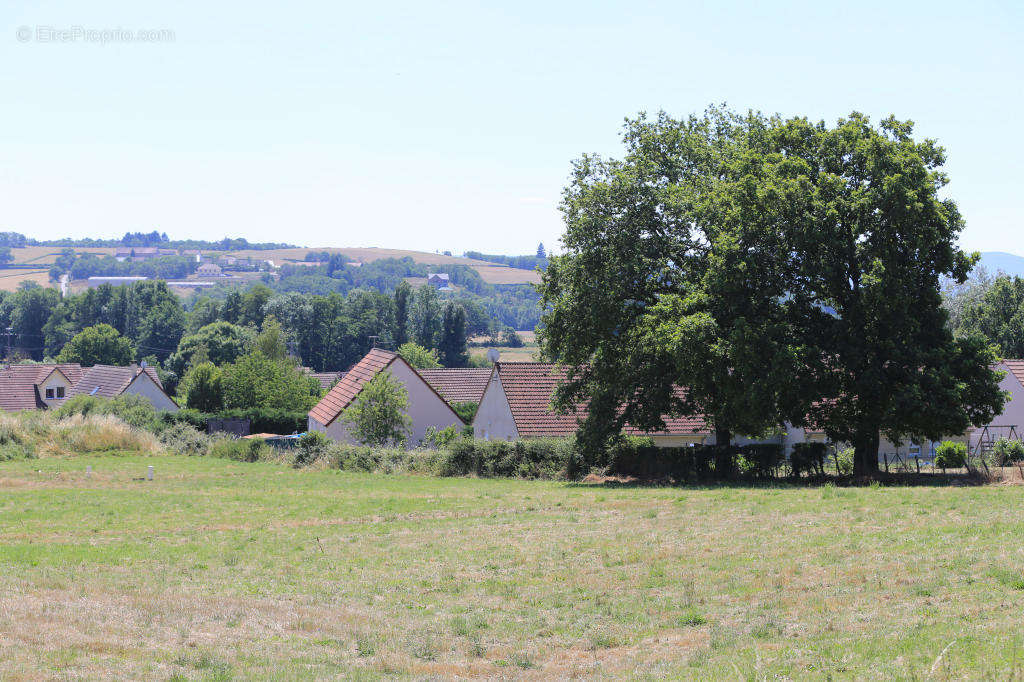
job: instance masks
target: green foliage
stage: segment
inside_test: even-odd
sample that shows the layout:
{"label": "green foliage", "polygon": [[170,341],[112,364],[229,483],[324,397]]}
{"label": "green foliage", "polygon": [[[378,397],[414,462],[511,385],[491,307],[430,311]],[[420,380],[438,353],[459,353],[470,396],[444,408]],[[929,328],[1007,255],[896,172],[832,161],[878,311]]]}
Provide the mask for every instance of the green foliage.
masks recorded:
{"label": "green foliage", "polygon": [[400,347],[408,342],[409,313],[410,303],[413,294],[411,285],[407,281],[402,280],[395,289],[394,298],[395,321],[392,335],[392,339],[396,347]]}
{"label": "green foliage", "polygon": [[196,333],[183,337],[175,353],[170,356],[167,363],[169,369],[182,376],[193,361],[193,356],[199,353],[201,361],[208,361],[219,366],[231,363],[247,352],[253,340],[252,332],[239,326],[222,321],[218,321],[200,328]]}
{"label": "green foliage", "polygon": [[524,342],[512,327],[506,327],[499,336],[497,345],[513,348],[520,348],[524,346]]}
{"label": "green foliage", "polygon": [[1018,440],[1012,440],[1005,438],[1001,438],[993,445],[993,451],[996,456],[996,461],[1000,464],[1011,462],[1019,462],[1024,461],[1024,443]]}
{"label": "green foliage", "polygon": [[106,324],[101,324],[85,329],[73,337],[56,358],[59,363],[79,363],[84,366],[103,365],[125,366],[132,362],[135,354],[131,342],[125,338],[114,328]]}
{"label": "green foliage", "polygon": [[475,415],[478,408],[478,403],[474,401],[465,401],[452,404],[452,408],[461,419],[467,424],[471,423]]}
{"label": "green foliage", "polygon": [[837,473],[841,476],[849,476],[853,474],[854,468],[854,450],[851,448],[846,448],[836,454],[837,463]]}
{"label": "green foliage", "polygon": [[442,327],[438,347],[441,364],[447,367],[467,367],[469,357],[467,345],[466,320],[466,310],[460,305],[449,300],[444,304]]}
{"label": "green foliage", "polygon": [[[997,347],[1003,357],[1024,357],[1024,279],[1016,276],[1001,275],[992,280],[979,279],[974,281],[974,286],[966,287],[959,292],[960,312],[954,328],[959,336],[978,335]],[[951,305],[947,296],[947,305]]]}
{"label": "green foliage", "polygon": [[264,321],[261,332],[256,338],[253,347],[255,351],[262,353],[266,357],[277,362],[284,361],[288,356],[287,337],[280,323],[272,316],[267,316]]}
{"label": "green foliage", "polygon": [[757,479],[767,479],[774,478],[776,470],[784,460],[783,449],[780,444],[769,443],[765,444],[752,444],[739,447],[738,467],[741,474]]}
{"label": "green foliage", "polygon": [[935,450],[935,465],[943,469],[950,468],[961,468],[967,465],[967,447],[966,443],[959,441],[949,441],[948,440],[940,443]]}
{"label": "green foliage", "polygon": [[179,422],[168,426],[158,433],[160,441],[169,452],[193,456],[202,456],[208,454],[211,444],[211,438],[187,423]]}
{"label": "green foliage", "polygon": [[802,473],[812,476],[820,474],[824,471],[824,462],[828,449],[828,444],[821,442],[803,442],[794,444],[790,456],[791,474],[795,477],[799,477]]}
{"label": "green foliage", "polygon": [[271,448],[263,440],[256,438],[241,439],[237,438],[221,438],[213,440],[208,451],[208,456],[243,462],[256,462],[270,459],[273,453]]}
{"label": "green foliage", "polygon": [[703,116],[678,121],[665,115],[628,121],[623,136],[627,154],[619,161],[586,156],[577,161],[561,207],[566,221],[563,255],[552,258],[540,286],[544,316],[539,338],[545,355],[574,369],[555,397],[560,408],[588,399],[590,408],[578,437],[593,452],[626,423],[642,428],[658,428],[663,414],[704,414],[718,432],[760,433],[783,421],[822,427],[833,441],[854,443],[858,473],[876,472],[878,440],[935,439],[990,421],[1004,406],[991,347],[977,336],[954,337],[947,327],[939,289],[944,278],[963,283],[978,257],[961,252],[956,242],[964,223],[955,203],[943,195],[945,152],[933,140],[914,141],[912,124],[889,118],[876,125],[857,112],[831,126],[801,118],[784,119],[712,108]]}
{"label": "green foliage", "polygon": [[67,399],[55,412],[57,418],[65,418],[75,415],[87,416],[94,415],[113,415],[132,427],[153,431],[158,431],[162,422],[160,414],[146,398],[135,394],[124,394],[113,398],[108,398],[86,395],[78,395]]}
{"label": "green foliage", "polygon": [[186,322],[185,314],[178,301],[164,300],[147,314],[139,327],[138,348],[140,355],[154,355],[162,363],[174,352],[184,334]]}
{"label": "green foliage", "polygon": [[224,367],[222,376],[223,402],[226,409],[253,409],[308,410],[316,403],[320,393],[319,383],[301,371],[292,362],[270,359],[258,350],[241,357],[234,363]]}
{"label": "green foliage", "polygon": [[425,447],[435,449],[442,448],[447,446],[460,436],[459,430],[453,425],[450,425],[441,429],[431,426],[427,427],[422,445]]}
{"label": "green foliage", "polygon": [[489,441],[460,438],[448,444],[446,456],[440,463],[440,474],[448,476],[512,477],[534,479],[553,479],[576,478],[582,473],[576,449],[571,439],[536,439],[513,441]]}
{"label": "green foliage", "polygon": [[307,466],[326,454],[331,444],[331,440],[324,433],[313,431],[308,431],[299,437],[293,462],[293,466],[298,467]]}
{"label": "green foliage", "polygon": [[366,383],[359,394],[342,414],[341,418],[349,427],[352,437],[362,444],[374,446],[401,445],[405,443],[411,422],[406,412],[408,405],[408,394],[403,384],[392,376],[389,371],[379,373]]}
{"label": "green foliage", "polygon": [[434,287],[425,283],[416,290],[409,316],[409,338],[424,348],[435,348],[441,331],[441,305],[438,293]]}
{"label": "green foliage", "polygon": [[187,407],[202,412],[216,412],[224,408],[223,383],[223,372],[210,362],[201,362],[190,367],[186,373],[179,387],[179,394]]}
{"label": "green foliage", "polygon": [[416,369],[428,369],[439,368],[441,365],[438,358],[438,354],[436,350],[425,348],[414,342],[409,341],[398,348],[397,354],[405,360],[411,366]]}

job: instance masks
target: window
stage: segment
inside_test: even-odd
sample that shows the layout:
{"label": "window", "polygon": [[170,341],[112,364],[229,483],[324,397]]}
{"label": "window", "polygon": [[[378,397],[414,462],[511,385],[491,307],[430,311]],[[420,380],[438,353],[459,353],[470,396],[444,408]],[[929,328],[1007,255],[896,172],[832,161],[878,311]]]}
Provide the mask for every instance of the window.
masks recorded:
{"label": "window", "polygon": [[55,394],[57,399],[63,399],[65,396],[65,388],[62,386],[60,386],[55,388]]}
{"label": "window", "polygon": [[54,393],[55,393],[53,388],[47,388],[45,391],[45,396],[47,400],[51,400],[54,399]]}

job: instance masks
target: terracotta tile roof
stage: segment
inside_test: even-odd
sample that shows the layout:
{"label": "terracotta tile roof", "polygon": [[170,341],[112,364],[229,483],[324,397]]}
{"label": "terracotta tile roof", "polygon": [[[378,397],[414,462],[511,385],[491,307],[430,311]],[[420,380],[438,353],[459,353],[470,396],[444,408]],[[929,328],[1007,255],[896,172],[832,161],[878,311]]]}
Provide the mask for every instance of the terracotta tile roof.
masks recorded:
{"label": "terracotta tile roof", "polygon": [[418,374],[429,384],[450,404],[465,402],[479,402],[486,388],[493,370],[489,368],[440,368],[417,370]]}
{"label": "terracotta tile roof", "polygon": [[84,369],[81,379],[71,388],[70,395],[91,395],[110,398],[120,395],[139,374],[144,372],[162,389],[162,385],[156,372],[152,367],[141,368],[137,366],[118,366],[96,365]]}
{"label": "terracotta tile roof", "polygon": [[302,371],[307,375],[317,380],[320,384],[322,390],[326,391],[329,389],[347,373],[343,372],[316,372],[307,367],[302,367]]}
{"label": "terracotta tile roof", "polygon": [[1006,367],[1009,372],[1013,374],[1022,385],[1024,385],[1024,359],[1004,359],[1002,362]]}
{"label": "terracotta tile roof", "polygon": [[335,384],[333,388],[310,410],[309,416],[324,426],[330,425],[361,391],[363,386],[379,372],[387,367],[398,357],[395,353],[380,349],[373,349],[365,356]]}
{"label": "terracotta tile roof", "polygon": [[[578,405],[575,412],[563,415],[555,413],[550,406],[552,396],[556,388],[566,377],[566,369],[549,363],[529,362],[499,362],[496,366],[501,383],[507,397],[519,437],[570,436],[577,430],[578,424],[585,416],[586,403]],[[635,435],[687,435],[711,433],[702,416],[685,417],[665,417],[665,429],[654,432],[643,432],[627,425],[623,432]]]}
{"label": "terracotta tile roof", "polygon": [[82,376],[82,368],[76,364],[26,364],[22,365],[8,365],[0,367],[0,411],[16,411],[46,408],[35,386],[47,378],[55,369],[59,369],[72,385]]}

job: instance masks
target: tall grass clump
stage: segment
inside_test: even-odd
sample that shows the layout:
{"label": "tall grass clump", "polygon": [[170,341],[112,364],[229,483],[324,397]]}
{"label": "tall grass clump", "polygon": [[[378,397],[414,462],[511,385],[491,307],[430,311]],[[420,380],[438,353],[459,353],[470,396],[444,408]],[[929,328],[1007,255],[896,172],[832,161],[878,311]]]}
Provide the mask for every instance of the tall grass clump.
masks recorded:
{"label": "tall grass clump", "polygon": [[57,454],[70,454],[117,451],[145,454],[162,454],[164,450],[160,442],[154,434],[126,423],[116,416],[109,414],[87,416],[77,415],[54,421],[51,432],[46,444],[48,450]]}

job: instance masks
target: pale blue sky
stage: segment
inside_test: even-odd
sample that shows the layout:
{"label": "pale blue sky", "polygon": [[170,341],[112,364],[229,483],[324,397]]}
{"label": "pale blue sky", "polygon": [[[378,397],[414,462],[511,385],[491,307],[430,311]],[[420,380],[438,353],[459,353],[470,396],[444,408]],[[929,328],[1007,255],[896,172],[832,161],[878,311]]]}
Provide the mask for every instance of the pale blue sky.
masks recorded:
{"label": "pale blue sky", "polygon": [[[6,0],[0,14],[0,227],[36,236],[118,236],[126,231],[158,229],[179,237],[218,238],[226,235],[309,245],[532,252],[538,241],[554,246],[562,230],[557,204],[572,159],[584,152],[618,154],[621,120],[642,110],[687,115],[713,102],[832,120],[855,109],[877,118],[891,113],[917,121],[919,135],[938,138],[948,149],[952,193],[968,219],[964,247],[1024,253],[1018,208],[1024,155],[1019,119],[1024,106],[1024,2],[837,2],[794,0],[775,2],[511,2],[489,6],[477,3],[383,2],[350,5],[334,2],[59,2]],[[174,40],[154,43],[39,42],[38,26],[60,29],[169,29]],[[28,41],[18,40],[21,26],[33,31]]]}

